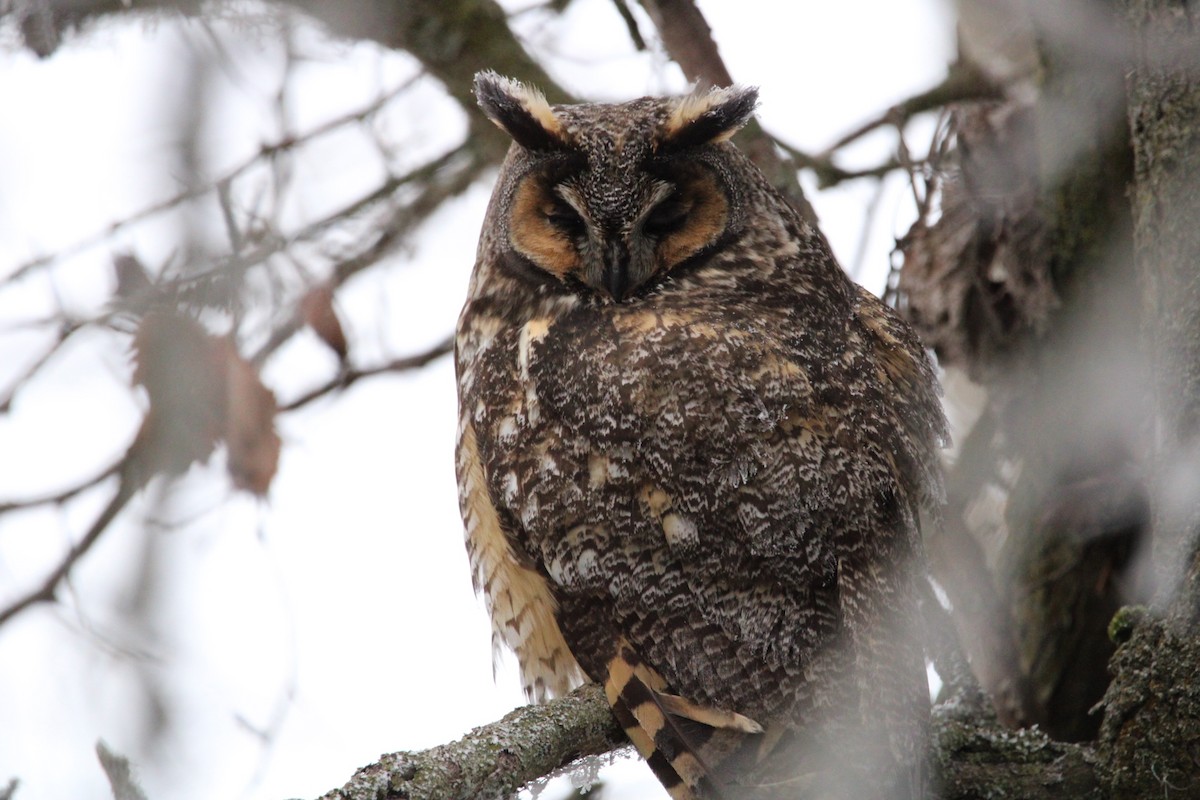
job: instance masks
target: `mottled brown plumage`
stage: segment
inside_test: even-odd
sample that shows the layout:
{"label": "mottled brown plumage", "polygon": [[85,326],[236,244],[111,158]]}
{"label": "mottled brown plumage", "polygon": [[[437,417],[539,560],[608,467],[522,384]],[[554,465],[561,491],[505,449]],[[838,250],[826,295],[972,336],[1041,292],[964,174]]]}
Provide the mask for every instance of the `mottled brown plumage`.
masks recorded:
{"label": "mottled brown plumage", "polygon": [[618,719],[673,797],[896,797],[924,792],[923,743],[928,707],[922,648],[911,622],[920,569],[918,515],[939,493],[935,452],[945,431],[932,371],[916,338],[892,311],[844,276],[821,239],[727,140],[752,114],[757,94],[741,89],[612,105],[548,106],[540,95],[515,82],[484,73],[475,87],[485,113],[515,138],[490,205],[456,342],[461,412],[458,470],[469,555],[477,587],[488,602],[496,641],[514,648],[530,698],[553,696],[588,678],[603,683]]}

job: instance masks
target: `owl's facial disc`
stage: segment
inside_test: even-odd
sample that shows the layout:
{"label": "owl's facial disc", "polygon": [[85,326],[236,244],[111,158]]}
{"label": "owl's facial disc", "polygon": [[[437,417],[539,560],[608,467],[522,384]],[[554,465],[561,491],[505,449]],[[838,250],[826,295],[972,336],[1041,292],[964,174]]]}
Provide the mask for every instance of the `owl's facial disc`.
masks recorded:
{"label": "owl's facial disc", "polygon": [[520,183],[513,200],[510,221],[510,244],[519,255],[564,283],[571,278],[616,303],[628,298],[657,276],[661,276],[705,251],[718,240],[728,224],[728,201],[714,174],[707,168],[693,164],[665,166],[643,182],[628,208],[617,214],[596,211],[576,181],[569,178],[555,182],[552,176],[533,172]]}
{"label": "owl's facial disc", "polygon": [[515,251],[533,264],[563,282],[570,276],[579,276],[584,271],[581,252],[586,251],[594,235],[594,224],[587,216],[586,206],[577,203],[578,198],[569,192],[565,192],[546,175],[534,173],[522,180],[514,196],[509,224],[510,243]]}
{"label": "owl's facial disc", "polygon": [[713,89],[666,101],[637,100],[617,105],[551,106],[537,90],[489,72],[477,75],[475,89],[480,106],[490,120],[513,137],[517,161],[527,172],[511,177],[517,183],[507,206],[508,256],[516,255],[517,271],[528,275],[530,265],[576,290],[582,285],[608,301],[619,302],[637,296],[640,289],[712,250],[730,225],[730,197],[707,158],[750,119],[757,101],[757,91],[745,88]]}

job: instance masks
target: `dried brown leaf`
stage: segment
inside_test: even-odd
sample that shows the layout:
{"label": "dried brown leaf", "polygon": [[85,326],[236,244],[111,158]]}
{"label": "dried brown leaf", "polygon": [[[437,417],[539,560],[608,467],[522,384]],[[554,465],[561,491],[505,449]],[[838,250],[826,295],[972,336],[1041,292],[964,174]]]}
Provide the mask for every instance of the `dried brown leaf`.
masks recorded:
{"label": "dried brown leaf", "polygon": [[135,443],[132,455],[143,471],[143,480],[157,473],[181,474],[193,463],[207,460],[223,435],[225,385],[224,370],[212,336],[194,320],[173,312],[160,310],[146,314],[134,335],[134,381],[146,389],[149,407]]}
{"label": "dried brown leaf", "polygon": [[193,463],[206,461],[222,440],[228,447],[227,468],[236,487],[264,496],[277,470],[281,441],[273,426],[277,407],[274,395],[263,383],[252,365],[238,351],[232,338],[213,336],[196,321],[171,311],[158,310],[145,315],[134,337],[134,380],[146,388],[150,405],[130,454],[144,481],[158,473],[181,474]]}
{"label": "dried brown leaf", "polygon": [[319,285],[310,290],[300,301],[300,312],[304,321],[338,356],[340,360],[345,360],[348,353],[348,343],[342,326],[333,304],[334,289],[327,285]]}
{"label": "dried brown leaf", "polygon": [[137,257],[127,253],[116,254],[113,260],[113,266],[117,284],[115,292],[117,297],[127,301],[140,300],[151,292],[153,284],[145,267]]}
{"label": "dried brown leaf", "polygon": [[231,340],[224,338],[222,348],[225,363],[227,383],[225,427],[224,434],[228,449],[227,467],[233,481],[237,487],[261,496],[266,494],[277,470],[281,446],[281,440],[274,427],[277,404],[275,396],[262,382],[254,367],[240,355]]}

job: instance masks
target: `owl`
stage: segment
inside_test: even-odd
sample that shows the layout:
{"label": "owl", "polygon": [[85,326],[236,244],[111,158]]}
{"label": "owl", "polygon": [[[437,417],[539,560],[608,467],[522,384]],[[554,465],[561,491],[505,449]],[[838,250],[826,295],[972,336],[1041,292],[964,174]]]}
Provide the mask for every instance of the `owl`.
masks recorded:
{"label": "owl", "polygon": [[455,343],[460,413],[457,452],[460,501],[473,580],[490,612],[495,642],[515,650],[527,696],[542,701],[588,680],[601,683],[618,722],[674,800],[706,798],[917,798],[925,792],[924,739],[930,710],[923,651],[913,620],[921,567],[919,516],[940,497],[937,451],[946,433],[933,371],[916,337],[893,312],[842,273],[823,239],[729,140],[757,107],[756,89],[732,88],[615,104],[550,105],[538,91],[492,73],[481,73],[474,87],[483,112],[514,139],[490,202]]}

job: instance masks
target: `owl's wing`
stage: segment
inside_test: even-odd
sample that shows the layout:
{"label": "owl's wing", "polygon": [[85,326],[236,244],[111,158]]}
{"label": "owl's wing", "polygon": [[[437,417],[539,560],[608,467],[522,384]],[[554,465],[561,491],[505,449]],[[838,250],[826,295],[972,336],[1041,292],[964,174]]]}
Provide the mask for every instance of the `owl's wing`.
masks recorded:
{"label": "owl's wing", "polygon": [[[461,507],[474,585],[486,600],[492,622],[494,644],[505,643],[517,656],[527,697],[536,701],[560,695],[582,682],[582,672],[563,636],[558,620],[559,596],[569,596],[574,587],[570,579],[555,585],[543,567],[527,554],[519,527],[511,522],[508,508],[495,504],[487,485],[472,420],[465,416],[460,424],[457,463]],[[722,729],[754,734],[763,731],[759,724],[743,715],[699,704],[669,692],[661,675],[643,662],[626,639],[614,633],[612,656],[602,670],[606,695],[618,721],[674,800],[694,800],[698,797],[718,798],[722,793],[709,777],[711,772],[702,754],[711,730]]]}
{"label": "owl's wing", "polygon": [[464,521],[466,544],[475,590],[484,597],[492,624],[493,649],[503,643],[517,655],[524,690],[528,699],[540,702],[552,696],[560,696],[584,682],[583,674],[563,637],[555,616],[557,606],[553,588],[513,537],[511,526],[506,527],[487,487],[473,423],[465,415],[460,422],[456,463],[461,513]]}

